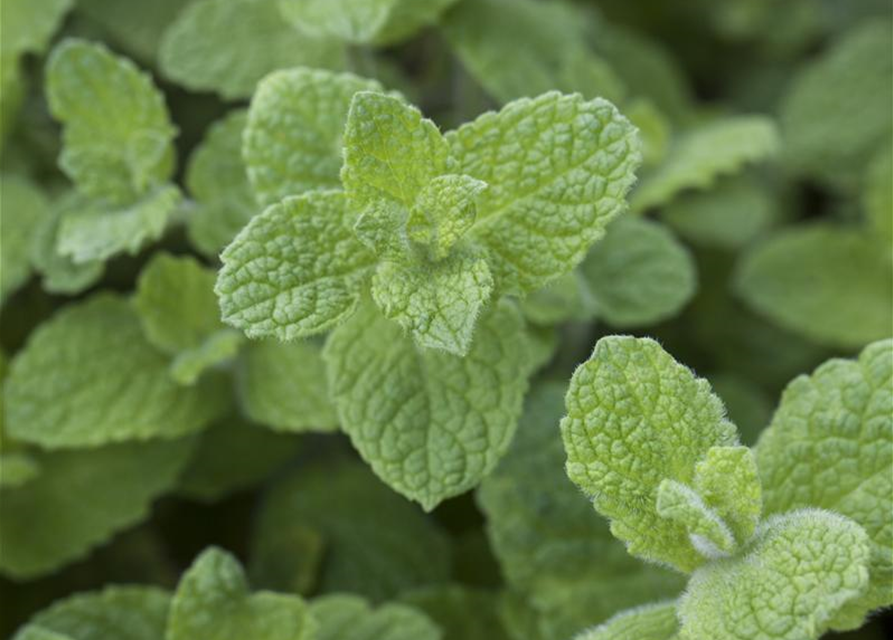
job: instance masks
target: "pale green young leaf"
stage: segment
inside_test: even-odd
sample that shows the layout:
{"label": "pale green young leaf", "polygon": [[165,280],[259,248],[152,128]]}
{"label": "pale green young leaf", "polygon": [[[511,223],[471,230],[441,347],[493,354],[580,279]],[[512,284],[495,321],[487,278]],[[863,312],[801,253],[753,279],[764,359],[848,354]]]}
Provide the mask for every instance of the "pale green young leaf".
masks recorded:
{"label": "pale green young leaf", "polygon": [[474,224],[476,217],[476,199],[486,188],[487,184],[465,175],[448,174],[434,178],[421,189],[411,210],[406,225],[406,232],[410,239],[429,248],[434,259],[441,259],[447,256],[454,245]]}
{"label": "pale green young leaf", "polygon": [[445,173],[449,147],[435,124],[422,116],[420,111],[397,97],[369,91],[363,91],[355,94],[351,102],[344,131],[344,165],[341,171],[341,179],[351,201],[360,211],[380,199],[393,201],[410,210],[423,187],[433,178]]}
{"label": "pale green young leaf", "polygon": [[[264,550],[271,547],[278,549],[279,563],[294,567],[301,564],[295,554],[307,555],[304,551],[280,536],[282,532],[308,531],[316,534],[326,552],[326,561],[320,565],[316,592],[321,593],[348,591],[379,601],[390,599],[409,589],[447,581],[450,569],[450,551],[448,538],[435,522],[424,515],[418,507],[395,493],[374,476],[368,468],[358,461],[328,459],[301,469],[284,477],[271,488],[260,509],[251,558],[273,557]],[[293,583],[292,578],[268,562],[264,572],[254,565],[252,574],[265,586],[279,590]]]}
{"label": "pale green young leaf", "polygon": [[160,640],[164,635],[171,596],[166,590],[150,586],[110,586],[100,591],[78,594],[59,601],[34,616],[26,627],[15,636],[15,640],[28,640],[30,633],[37,633],[37,640],[41,638],[40,633],[49,634],[48,639],[56,637],[66,640]]}
{"label": "pale green young leaf", "polygon": [[223,266],[219,273],[216,288],[224,321],[242,330],[251,338],[271,336],[285,341],[326,331],[352,314],[358,303],[362,286],[369,277],[374,258],[357,239],[352,229],[353,215],[342,192],[313,192],[286,199],[253,218],[221,255]]}
{"label": "pale green young leaf", "polygon": [[128,60],[114,55],[103,45],[69,38],[57,46],[50,55],[46,71],[46,91],[51,113],[63,123],[63,150],[59,160],[60,166],[84,194],[120,205],[131,203],[157,185],[169,179],[174,168],[174,152],[172,142],[177,130],[171,124],[162,94],[155,88],[150,77]]}
{"label": "pale green young leaf", "polygon": [[735,549],[736,541],[729,527],[715,511],[705,504],[700,495],[690,487],[682,483],[666,478],[658,485],[656,504],[656,511],[661,517],[674,522],[684,527],[694,548],[706,559],[710,560],[730,554]]}
{"label": "pale green young leaf", "polygon": [[619,613],[603,624],[583,632],[576,636],[573,640],[672,640],[678,630],[675,601],[641,606]]}
{"label": "pale green young leaf", "polygon": [[411,250],[406,231],[409,212],[402,204],[392,200],[376,199],[365,206],[357,217],[354,229],[357,238],[372,252],[379,258],[389,258],[406,259]]}
{"label": "pale green young leaf", "polygon": [[466,237],[484,246],[498,291],[513,293],[528,293],[571,270],[585,255],[590,246],[603,235],[607,223],[625,207],[625,194],[634,181],[634,172],[640,161],[639,143],[633,127],[611,104],[599,98],[588,102],[579,95],[564,95],[552,91],[533,99],[523,99],[510,103],[497,113],[488,113],[446,135],[452,150],[450,172],[469,175],[489,185],[478,199],[477,221]]}
{"label": "pale green young leaf", "polygon": [[262,211],[254,199],[241,153],[243,133],[247,122],[246,110],[236,109],[211,125],[202,142],[190,157],[186,171],[186,184],[190,193],[197,203],[187,218],[187,232],[192,243],[204,254],[210,257],[216,257],[254,215]]}
{"label": "pale green young leaf", "polygon": [[891,137],[890,103],[893,92],[893,60],[889,54],[893,45],[893,30],[888,19],[876,19],[842,33],[821,56],[807,64],[791,84],[781,103],[780,121],[785,143],[784,156],[787,163],[797,172],[837,186],[850,186],[857,184],[868,161]]}
{"label": "pale green young leaf", "polygon": [[869,164],[863,196],[863,200],[868,220],[873,232],[883,241],[889,245],[893,244],[893,148],[889,147],[877,155]]}
{"label": "pale green young leaf", "polygon": [[263,591],[252,593],[241,565],[231,554],[215,547],[211,547],[199,555],[180,580],[172,602],[166,638],[170,640],[243,640],[311,640],[316,637],[317,625],[310,613],[308,605],[298,596]]}
{"label": "pale green young leaf", "polygon": [[159,239],[163,234],[170,218],[181,201],[182,195],[176,186],[166,184],[146,193],[142,198],[119,207],[113,207],[93,201],[83,201],[83,208],[70,209],[61,217],[57,234],[56,249],[62,255],[69,258],[77,265],[100,262],[122,253],[135,255],[147,244]]}
{"label": "pale green young leaf", "polygon": [[279,0],[283,16],[299,30],[316,37],[332,37],[354,44],[388,45],[406,39],[421,29],[434,23],[445,9],[457,0]]}
{"label": "pale green young leaf", "polygon": [[890,335],[893,321],[893,267],[889,247],[857,228],[850,228],[824,223],[791,227],[776,234],[751,248],[738,263],[734,284],[735,290],[750,307],[781,326],[821,344],[853,348]]}
{"label": "pale green young leaf", "polygon": [[49,205],[43,193],[29,180],[23,177],[4,173],[0,178],[0,193],[2,193],[2,236],[0,236],[0,304],[27,281],[32,271],[30,256],[31,246],[35,243],[41,228],[49,216]]}
{"label": "pale green young leaf", "polygon": [[344,65],[344,51],[337,42],[303,35],[286,22],[279,13],[278,0],[198,0],[187,5],[163,35],[159,51],[159,64],[164,76],[193,91],[214,91],[225,99],[245,98],[251,95],[260,79],[278,69],[304,65],[312,67],[338,68]]}
{"label": "pale green young leaf", "polygon": [[224,365],[235,357],[245,342],[245,338],[242,333],[231,329],[222,329],[209,335],[198,345],[176,354],[169,367],[169,372],[172,378],[179,384],[189,386],[195,385],[202,375],[216,367]]}
{"label": "pale green young leaf", "polygon": [[333,189],[341,187],[340,174],[342,163],[342,136],[351,100],[356,93],[362,91],[384,91],[378,82],[348,73],[336,73],[319,69],[297,68],[274,72],[261,80],[252,99],[245,131],[243,153],[250,181],[258,202],[263,205],[272,205],[285,197],[316,189]]}
{"label": "pale green young leaf", "polygon": [[600,339],[589,360],[580,366],[573,375],[566,400],[568,414],[561,423],[569,477],[592,498],[595,509],[611,520],[611,533],[625,542],[630,553],[644,559],[668,564],[683,571],[690,571],[704,562],[689,540],[685,528],[660,517],[656,509],[657,489],[665,478],[690,485],[694,478],[696,465],[712,447],[737,444],[736,427],[726,420],[722,402],[712,393],[708,381],[698,378],[651,339],[615,336]]}
{"label": "pale green young leaf", "polygon": [[189,389],[178,386],[168,375],[168,359],[145,340],[137,314],[127,300],[103,292],[79,304],[67,306],[33,332],[26,346],[13,361],[5,387],[4,405],[8,432],[19,440],[38,444],[46,448],[89,447],[118,441],[176,437],[201,429],[222,409],[225,397],[220,394],[219,381],[211,378]]}
{"label": "pale green young leaf", "polygon": [[192,450],[192,442],[179,440],[118,444],[99,448],[36,454],[42,473],[19,488],[4,488],[0,508],[0,536],[4,543],[0,556],[0,573],[15,579],[31,579],[51,572],[81,557],[115,533],[146,518],[152,501],[173,487]]}
{"label": "pale green young leaf", "polygon": [[372,279],[372,297],[384,315],[409,332],[420,347],[442,350],[463,357],[470,347],[477,318],[489,298],[493,281],[486,260],[471,253],[455,253],[448,258],[435,262],[422,257],[408,258],[397,257],[380,263]]}
{"label": "pale green young leaf", "polygon": [[291,432],[316,431],[332,431],[337,429],[338,423],[334,408],[329,398],[326,374],[319,347],[311,342],[298,341],[286,344],[275,340],[251,341],[246,347],[238,363],[237,384],[238,396],[243,410],[250,419],[278,431]]}
{"label": "pale green young leaf", "polygon": [[2,7],[3,19],[0,25],[0,47],[3,57],[17,58],[21,53],[41,53],[46,49],[53,34],[58,29],[66,14],[73,4],[73,0],[3,0]]}
{"label": "pale green young leaf", "polygon": [[442,632],[438,637],[444,640],[510,640],[498,614],[498,596],[493,590],[476,588],[453,582],[425,587],[411,591],[401,596],[401,601],[419,610],[429,617]]}
{"label": "pale green young leaf", "polygon": [[642,218],[627,215],[611,223],[603,240],[592,247],[580,267],[580,272],[591,297],[595,315],[615,327],[631,328],[653,324],[676,315],[693,296],[697,285],[697,273],[691,253],[661,224]]}
{"label": "pale green young leaf", "polygon": [[747,164],[762,161],[774,155],[779,145],[778,134],[774,122],[766,116],[731,116],[692,128],[678,135],[661,165],[644,177],[631,196],[630,205],[633,212],[640,212],[669,203],[681,193],[691,189],[706,189],[712,186],[720,176],[737,173]]}
{"label": "pale green young leaf", "polygon": [[445,640],[437,627],[428,617],[418,610],[404,604],[387,604],[374,608],[364,599],[355,595],[341,594],[332,594],[315,599],[310,605],[310,612],[318,624],[318,630],[314,640]]}
{"label": "pale green young leaf", "polygon": [[813,506],[829,509],[853,519],[865,528],[871,541],[870,592],[847,607],[857,626],[871,609],[893,604],[893,524],[889,517],[889,500],[893,492],[893,477],[890,472],[890,461],[893,456],[893,341],[885,340],[867,346],[856,360],[831,359],[808,376],[802,374],[788,385],[769,427],[763,434],[756,450],[759,469],[763,482],[766,513],[783,513],[791,509]]}
{"label": "pale green young leaf", "polygon": [[762,491],[755,458],[751,449],[743,446],[721,446],[711,448],[703,459],[697,463],[695,469],[694,488],[705,504],[715,511],[732,532],[738,545],[743,545],[751,538],[760,520],[762,508]]}
{"label": "pale green young leaf", "polygon": [[508,301],[499,301],[479,319],[473,344],[465,357],[418,348],[396,323],[388,322],[372,304],[366,304],[330,336],[323,353],[332,392],[343,428],[361,455],[391,488],[430,510],[445,499],[469,490],[490,472],[509,445],[519,417],[529,369],[523,321],[519,311]]}
{"label": "pale green young leaf", "polygon": [[842,606],[865,591],[868,581],[867,567],[869,552],[868,540],[864,530],[851,520],[829,512],[813,509],[805,509],[769,518],[760,525],[753,545],[746,554],[709,563],[695,572],[678,606],[681,640],[713,640],[717,638],[738,638],[750,640],[817,640],[827,628],[831,619]]}

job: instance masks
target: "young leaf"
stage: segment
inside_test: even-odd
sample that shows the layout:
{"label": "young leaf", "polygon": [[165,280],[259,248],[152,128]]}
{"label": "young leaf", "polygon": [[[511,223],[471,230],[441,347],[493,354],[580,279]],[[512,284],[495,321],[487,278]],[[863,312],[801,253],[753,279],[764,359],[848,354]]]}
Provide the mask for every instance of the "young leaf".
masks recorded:
{"label": "young leaf", "polygon": [[468,253],[456,253],[435,263],[424,258],[407,259],[399,257],[381,262],[372,278],[372,297],[387,318],[394,320],[403,328],[410,332],[419,346],[441,350],[463,357],[470,347],[477,318],[483,306],[488,300],[492,286],[492,279],[486,259]]}
{"label": "young leaf", "polygon": [[436,625],[421,612],[404,604],[387,604],[374,609],[363,598],[346,594],[337,594],[320,597],[314,600],[309,609],[319,628],[314,640],[441,640],[442,636]]}
{"label": "young leaf", "polygon": [[31,181],[19,176],[4,174],[0,177],[0,188],[3,200],[3,232],[0,238],[0,304],[26,282],[31,273],[30,250],[48,216],[48,204],[44,195]]}
{"label": "young leaf", "polygon": [[760,519],[762,507],[762,489],[758,475],[755,457],[749,448],[742,446],[728,447],[712,447],[703,459],[696,464],[694,486],[698,494],[718,515],[730,529],[739,545],[746,543],[752,536]]}
{"label": "young leaf", "polygon": [[647,605],[620,612],[602,625],[579,634],[574,640],[673,640],[678,630],[675,602],[669,602]]}
{"label": "young leaf", "polygon": [[139,71],[129,60],[113,55],[104,45],[69,39],[57,46],[50,55],[46,71],[46,91],[51,113],[63,123],[63,150],[59,160],[60,166],[84,194],[119,206],[131,203],[170,178],[174,166],[173,141],[177,130],[171,125],[162,94],[154,86],[149,76]]}
{"label": "young leaf", "polygon": [[805,509],[770,518],[760,526],[753,546],[747,554],[709,563],[695,572],[678,606],[682,640],[712,640],[716,638],[747,638],[751,640],[816,640],[827,628],[829,621],[845,603],[864,592],[867,586],[868,539],[863,529],[851,520],[826,511]]}
{"label": "young leaf", "polygon": [[869,610],[893,604],[893,529],[887,516],[889,497],[893,492],[893,476],[889,473],[893,448],[893,341],[887,340],[866,346],[857,360],[831,359],[809,376],[801,375],[788,385],[770,425],[761,438],[756,451],[764,489],[765,512],[772,514],[809,506],[826,508],[853,519],[865,528],[871,541],[871,584],[868,594],[850,604],[850,614],[857,626]]}
{"label": "young leaf", "polygon": [[278,69],[302,65],[313,67],[339,68],[344,64],[344,51],[335,41],[305,36],[285,22],[280,14],[277,0],[198,0],[187,5],[163,35],[159,51],[160,68],[166,77],[193,91],[215,91],[224,99],[244,98],[250,96],[259,80],[269,73]]}
{"label": "young leaf", "polygon": [[352,98],[359,91],[384,91],[378,82],[346,73],[336,73],[319,69],[297,68],[274,72],[261,80],[253,97],[244,136],[244,156],[249,178],[258,202],[264,205],[274,204],[287,196],[297,195],[315,189],[341,188],[340,175],[342,163],[342,134]]}
{"label": "young leaf", "polygon": [[[422,505],[428,511],[447,498],[472,488],[493,468],[512,440],[527,383],[528,363],[523,321],[513,304],[502,301],[491,308],[479,321],[476,338],[465,358],[430,350],[419,349],[396,325],[383,318],[374,306],[367,304],[331,335],[322,354],[327,366],[331,390],[344,429],[359,452],[385,482],[396,491]],[[384,387],[390,391],[384,395],[379,392]]]}
{"label": "young leaf", "polygon": [[172,602],[166,640],[230,640],[248,638],[255,640],[313,640],[317,627],[306,603],[299,596],[265,592],[251,593],[242,567],[232,555],[213,546],[202,553],[181,578]]}
{"label": "young leaf", "polygon": [[445,258],[458,240],[473,226],[476,216],[476,199],[486,188],[487,184],[465,175],[446,174],[432,179],[421,189],[411,210],[406,225],[407,234],[411,240],[429,248],[433,258],[437,260]]}
{"label": "young leaf", "polygon": [[696,377],[691,370],[679,364],[654,341],[647,338],[609,336],[599,340],[589,360],[574,373],[566,399],[568,415],[562,420],[561,429],[568,458],[567,474],[580,488],[592,497],[595,508],[611,520],[611,533],[625,542],[630,553],[644,559],[665,563],[684,571],[690,571],[704,562],[689,540],[685,528],[659,516],[656,503],[659,484],[666,479],[691,485],[697,464],[713,446],[737,445],[735,428],[725,417],[723,404],[711,391],[707,381]]}
{"label": "young leaf", "polygon": [[613,326],[627,328],[649,325],[673,317],[695,294],[697,275],[692,255],[664,226],[640,217],[624,216],[609,225],[605,237],[591,249],[581,265],[580,271],[588,288],[595,314]]}
{"label": "young leaf", "polygon": [[210,379],[193,388],[182,388],[169,378],[167,358],[144,339],[138,316],[126,300],[104,292],[82,303],[64,308],[32,334],[27,345],[14,359],[5,388],[4,403],[9,434],[21,440],[35,443],[47,448],[87,447],[126,440],[177,437],[200,429],[219,413],[223,400],[216,380]]}
{"label": "young leaf", "polygon": [[171,598],[169,593],[157,587],[143,586],[112,586],[97,592],[78,594],[57,602],[34,616],[26,627],[15,636],[15,640],[25,640],[42,638],[64,640],[158,640],[164,637],[167,618]]}
{"label": "young leaf", "polygon": [[710,560],[730,554],[735,548],[735,538],[726,524],[701,498],[690,486],[666,478],[660,484],[657,491],[656,510],[661,517],[677,523],[685,528],[692,544],[701,555]]}
{"label": "young leaf", "polygon": [[242,407],[248,417],[257,422],[278,431],[292,432],[313,431],[332,431],[337,429],[338,423],[334,408],[329,398],[325,369],[318,346],[309,342],[280,343],[274,340],[251,341],[247,344],[239,363],[237,381],[238,396]]}
{"label": "young leaf", "polygon": [[224,321],[242,330],[251,338],[271,336],[284,341],[326,331],[352,314],[358,303],[362,285],[368,277],[375,259],[357,239],[352,230],[353,215],[342,192],[314,192],[286,199],[252,219],[221,255],[223,266],[219,273],[216,288]]}
{"label": "young leaf", "polygon": [[778,233],[752,248],[737,265],[734,285],[737,292],[749,306],[784,327],[819,343],[851,348],[859,347],[890,335],[893,304],[893,265],[889,247],[857,229],[822,223],[797,226]]}
{"label": "young leaf", "polygon": [[635,130],[608,101],[597,99],[587,102],[579,95],[563,95],[552,91],[533,99],[523,99],[510,103],[497,113],[488,113],[446,135],[452,151],[449,172],[468,175],[488,184],[488,188],[479,198],[477,222],[466,237],[485,246],[497,289],[507,293],[528,293],[570,270],[582,260],[590,245],[603,235],[606,224],[625,207],[624,196],[634,180],[634,172],[641,159]]}
{"label": "young leaf", "polygon": [[116,532],[144,519],[153,500],[173,487],[192,450],[191,442],[182,440],[119,444],[93,449],[34,454],[41,468],[40,474],[19,488],[3,488],[3,498],[0,502],[0,537],[3,541],[3,551],[0,555],[0,573],[15,579],[29,579],[45,575],[82,556]]}

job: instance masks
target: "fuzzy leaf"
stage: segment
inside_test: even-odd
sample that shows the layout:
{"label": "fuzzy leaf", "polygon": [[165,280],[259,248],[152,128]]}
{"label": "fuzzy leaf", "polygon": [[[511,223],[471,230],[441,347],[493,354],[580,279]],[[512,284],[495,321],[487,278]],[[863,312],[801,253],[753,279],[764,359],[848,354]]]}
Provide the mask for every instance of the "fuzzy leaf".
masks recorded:
{"label": "fuzzy leaf", "polygon": [[661,517],[683,526],[688,532],[690,541],[696,550],[708,560],[714,559],[730,553],[735,549],[735,538],[726,524],[701,498],[690,486],[666,478],[658,487],[656,505],[657,512]]}
{"label": "fuzzy leaf", "polygon": [[253,218],[221,255],[223,266],[219,273],[216,288],[224,321],[242,330],[251,338],[271,336],[285,341],[328,330],[352,314],[359,300],[361,286],[367,278],[374,259],[356,238],[352,229],[353,218],[343,194],[336,192],[313,192],[300,196],[288,198]]}
{"label": "fuzzy leaf", "polygon": [[671,640],[675,637],[678,627],[674,602],[670,602],[642,606],[619,613],[603,624],[577,635],[574,640]]}
{"label": "fuzzy leaf", "polygon": [[611,532],[625,542],[630,553],[639,557],[668,564],[684,571],[690,571],[704,562],[689,541],[685,528],[659,517],[656,506],[658,487],[665,478],[690,485],[694,479],[695,467],[711,447],[737,444],[736,428],[725,419],[723,404],[711,391],[707,381],[696,377],[691,370],[679,364],[654,341],[647,338],[609,336],[599,340],[590,359],[578,368],[571,381],[566,400],[568,415],[562,420],[561,429],[568,457],[567,472],[570,478],[592,498],[595,509],[611,520]]}
{"label": "fuzzy leaf", "polygon": [[324,353],[331,389],[343,428],[359,452],[385,482],[396,491],[419,503],[429,512],[444,499],[459,494],[476,485],[495,465],[510,443],[519,416],[529,368],[523,322],[519,312],[508,302],[499,302],[479,320],[475,342],[464,358],[431,350],[420,350],[395,324],[387,321],[373,306],[367,304],[329,337]]}
{"label": "fuzzy leaf", "polygon": [[434,178],[423,187],[419,193],[407,221],[406,230],[410,239],[429,248],[434,259],[441,259],[447,256],[455,243],[473,226],[476,216],[476,199],[486,188],[487,184],[468,176],[448,174]]}
{"label": "fuzzy leaf", "polygon": [[606,224],[625,207],[624,196],[634,180],[634,172],[640,161],[639,144],[634,129],[609,102],[599,99],[587,102],[579,95],[564,95],[552,91],[533,99],[523,99],[510,103],[497,113],[488,113],[446,135],[453,153],[449,172],[469,175],[490,185],[479,198],[477,222],[466,237],[485,246],[498,291],[521,293],[531,292],[567,272],[582,260],[591,244],[603,235]]}
{"label": "fuzzy leaf", "polygon": [[2,194],[3,215],[2,224],[3,233],[0,237],[0,304],[27,281],[31,273],[30,248],[35,243],[41,228],[48,216],[48,204],[44,195],[30,180],[19,176],[3,174],[0,178],[0,190]]}
{"label": "fuzzy leaf", "polygon": [[317,598],[310,604],[310,611],[320,627],[315,640],[441,640],[441,634],[436,625],[421,612],[412,607],[402,604],[389,604],[373,609],[365,599],[344,593]]}
{"label": "fuzzy leaf", "polygon": [[762,507],[762,491],[754,455],[750,449],[742,446],[730,447],[712,447],[703,459],[696,464],[694,487],[698,494],[709,507],[713,509],[733,533],[738,544],[743,545],[751,538],[760,519]]}

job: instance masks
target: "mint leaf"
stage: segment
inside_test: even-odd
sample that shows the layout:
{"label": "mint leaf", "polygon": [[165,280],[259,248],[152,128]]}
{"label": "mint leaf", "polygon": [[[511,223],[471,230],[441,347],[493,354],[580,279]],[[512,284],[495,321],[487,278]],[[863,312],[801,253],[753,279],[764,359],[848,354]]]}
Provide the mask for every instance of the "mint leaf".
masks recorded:
{"label": "mint leaf", "polygon": [[760,526],[753,546],[747,554],[710,563],[695,572],[678,606],[682,640],[705,640],[721,637],[761,640],[790,640],[817,639],[826,629],[831,618],[845,603],[864,592],[867,586],[868,541],[864,530],[851,520],[829,512],[807,509],[769,518]]}
{"label": "mint leaf", "polygon": [[40,468],[36,460],[27,453],[18,451],[0,451],[0,488],[21,486],[38,476],[40,472]]}
{"label": "mint leaf", "polygon": [[251,221],[221,255],[223,266],[219,273],[216,288],[224,321],[242,330],[251,338],[268,336],[289,340],[326,331],[353,313],[374,259],[356,238],[352,230],[353,216],[342,193],[334,192],[312,192],[304,195],[287,199],[269,208]]}
{"label": "mint leaf", "polygon": [[103,45],[69,38],[57,46],[49,57],[46,72],[46,93],[52,115],[63,123],[63,150],[59,160],[60,167],[84,194],[119,206],[132,202],[170,177],[174,167],[173,140],[177,131],[171,124],[163,96],[153,85],[151,79],[128,60],[114,55]]}
{"label": "mint leaf", "polygon": [[277,0],[198,0],[185,7],[163,35],[158,55],[161,70],[167,78],[193,91],[214,91],[227,100],[251,96],[258,81],[270,72],[283,68],[302,65],[335,68],[343,65],[343,50],[333,41],[304,36],[285,22],[280,14]]}
{"label": "mint leaf", "polygon": [[[444,582],[449,576],[449,542],[444,532],[417,507],[392,491],[375,477],[366,466],[357,461],[331,459],[305,467],[284,477],[271,488],[259,513],[251,557],[269,557],[267,550],[272,547],[279,550],[279,564],[294,566],[308,553],[289,540],[300,530],[315,534],[326,552],[326,561],[320,565],[316,592],[321,593],[350,591],[377,601],[385,600],[413,587]],[[265,586],[281,590],[293,581],[269,562],[263,575],[253,572]],[[288,537],[282,538],[281,532],[289,532]]]}
{"label": "mint leaf", "polygon": [[474,224],[476,217],[476,199],[486,188],[487,184],[468,176],[449,174],[433,178],[425,185],[418,194],[407,221],[406,230],[410,239],[430,249],[433,258],[438,260],[445,258],[456,243]]}
{"label": "mint leaf", "polygon": [[882,241],[886,241],[888,245],[893,245],[893,200],[893,148],[889,147],[885,150],[880,152],[869,164],[863,196],[864,205],[870,225]]}
{"label": "mint leaf", "polygon": [[590,245],[603,235],[606,224],[624,208],[624,197],[632,182],[641,157],[633,128],[608,101],[597,99],[587,102],[580,96],[551,92],[533,99],[523,99],[510,103],[497,113],[488,113],[446,135],[452,152],[449,172],[468,175],[490,185],[479,198],[477,222],[465,237],[484,246],[497,290],[508,293],[526,293],[571,270],[583,258]]}
{"label": "mint leaf", "polygon": [[41,228],[48,216],[48,203],[42,192],[28,179],[14,175],[4,174],[0,178],[0,189],[3,195],[3,232],[0,241],[0,302],[6,299],[27,281],[31,273],[30,248],[38,236]]}
{"label": "mint leaf", "polygon": [[763,160],[775,154],[779,145],[778,134],[774,122],[767,117],[754,115],[728,117],[689,129],[674,140],[668,153],[662,164],[644,177],[630,198],[630,207],[635,212],[640,212],[669,203],[681,193],[691,189],[705,189],[712,186],[720,176],[737,173],[747,164]]}
{"label": "mint leaf", "polygon": [[442,636],[438,628],[422,612],[403,604],[387,604],[374,609],[363,599],[353,595],[340,594],[324,596],[316,599],[310,605],[311,614],[319,626],[315,640],[440,640]]}
{"label": "mint leaf", "polygon": [[[528,369],[528,357],[523,341],[523,322],[519,312],[508,302],[499,302],[480,319],[475,340],[465,358],[434,351],[420,350],[396,325],[383,318],[373,306],[367,304],[330,336],[323,353],[332,392],[343,428],[359,452],[385,482],[396,491],[422,505],[428,512],[443,500],[472,488],[493,468],[510,443],[520,411]],[[383,386],[390,390],[386,397],[378,393]]]}
{"label": "mint leaf", "polygon": [[329,398],[325,369],[319,346],[309,342],[280,343],[274,340],[253,341],[246,345],[238,366],[237,385],[240,403],[247,416],[257,422],[278,431],[292,432],[315,431],[332,431],[337,429],[338,423],[334,408]]}
{"label": "mint leaf", "polygon": [[182,440],[119,444],[99,448],[34,454],[41,468],[40,474],[20,487],[3,489],[3,498],[0,502],[0,535],[3,541],[3,551],[0,555],[0,573],[15,579],[31,579],[50,573],[82,556],[116,532],[147,518],[150,502],[173,487],[191,452],[191,442]]}
{"label": "mint leaf", "polygon": [[341,187],[340,174],[342,163],[342,136],[351,100],[358,91],[383,91],[378,82],[346,73],[336,73],[319,69],[297,68],[274,72],[261,80],[253,96],[244,137],[244,158],[251,184],[258,201],[264,205],[274,204],[286,196],[295,195],[314,189],[332,189]]}
{"label": "mint leaf", "polygon": [[656,511],[660,517],[678,524],[685,528],[688,533],[692,546],[703,556],[709,560],[727,555],[735,549],[735,539],[727,525],[701,498],[693,489],[682,483],[666,478],[658,485],[656,504]]}
{"label": "mint leaf", "polygon": [[603,624],[576,636],[574,640],[671,640],[676,637],[678,626],[675,602],[645,605],[619,613]]}
{"label": "mint leaf", "polygon": [[711,391],[708,383],[677,362],[654,341],[647,338],[609,336],[599,340],[589,360],[578,368],[571,381],[566,400],[568,414],[560,424],[568,458],[567,475],[592,498],[595,508],[611,520],[611,532],[626,543],[629,552],[641,558],[668,564],[682,571],[690,571],[704,562],[691,543],[684,527],[660,517],[656,505],[659,486],[665,479],[691,485],[697,464],[711,447],[737,445],[735,427],[725,419],[723,404]]}
{"label": "mint leaf", "polygon": [[568,321],[588,321],[596,316],[595,304],[588,284],[578,269],[549,282],[546,286],[530,294],[519,302],[526,318],[531,322],[543,326],[555,325]]}
{"label": "mint leaf", "polygon": [[24,53],[39,53],[45,50],[54,32],[59,28],[66,14],[73,4],[72,0],[30,0],[26,2],[6,0],[3,5],[4,18],[0,35],[2,53],[4,58],[8,56],[15,58]]}
{"label": "mint leaf", "polygon": [[299,596],[265,592],[251,593],[242,567],[231,554],[212,546],[201,554],[181,578],[172,602],[166,638],[170,640],[193,640],[197,638],[208,640],[226,640],[238,638],[250,638],[254,640],[313,640],[317,626],[304,601]]}
{"label": "mint leaf", "polygon": [[720,446],[711,448],[703,459],[696,464],[694,487],[707,505],[715,510],[717,514],[730,529],[739,545],[747,542],[753,534],[759,522],[762,509],[762,489],[753,452],[745,446]]}
{"label": "mint leaf", "polygon": [[497,595],[490,590],[474,588],[456,583],[449,583],[416,589],[402,596],[401,600],[427,615],[440,629],[443,640],[510,640],[498,615],[497,608]]}
{"label": "mint leaf", "polygon": [[88,18],[91,27],[98,27],[98,31],[107,37],[115,46],[148,64],[156,61],[162,35],[168,26],[191,0],[155,0],[150,3],[139,3],[128,6],[132,3],[122,3],[117,0],[76,0],[78,13]]}
{"label": "mint leaf", "polygon": [[737,265],[734,284],[736,291],[750,307],[785,328],[821,344],[853,348],[890,335],[891,313],[893,306],[893,266],[889,247],[857,229],[822,222],[790,228],[779,232],[752,248]]}
{"label": "mint leaf", "polygon": [[236,356],[244,342],[244,336],[239,332],[228,329],[223,329],[208,336],[202,343],[195,347],[177,354],[171,363],[169,371],[173,379],[180,384],[190,386],[195,384],[203,374],[217,367],[222,367]]}
{"label": "mint leaf", "polygon": [[151,438],[174,438],[200,429],[219,413],[223,400],[216,380],[210,379],[191,389],[180,388],[168,375],[166,357],[147,342],[143,335],[138,317],[126,300],[104,292],[78,304],[64,308],[32,334],[26,346],[13,361],[5,387],[4,403],[8,433],[23,441],[35,443],[47,448],[87,447],[127,440],[145,440]]}
{"label": "mint leaf", "polygon": [[15,636],[16,640],[40,639],[79,640],[157,640],[164,636],[170,600],[169,593],[156,587],[142,586],[112,586],[96,592],[78,594],[57,602],[33,617],[30,623]]}
{"label": "mint leaf", "polygon": [[492,280],[486,260],[472,254],[455,254],[436,263],[423,258],[386,260],[380,263],[372,279],[372,297],[387,318],[394,320],[411,334],[419,346],[441,350],[460,356],[465,356],[470,347],[477,318],[491,291]]}
{"label": "mint leaf", "polygon": [[809,376],[801,375],[787,386],[770,425],[761,438],[756,451],[764,487],[766,513],[780,513],[803,507],[822,507],[851,518],[866,528],[871,544],[871,580],[869,593],[851,604],[849,615],[857,627],[869,610],[893,604],[893,532],[888,518],[882,517],[893,489],[889,463],[893,450],[893,342],[886,340],[867,346],[856,360],[831,359]]}
{"label": "mint leaf", "polygon": [[581,265],[580,270],[591,297],[595,315],[615,327],[637,327],[652,324],[676,315],[695,293],[697,276],[693,258],[687,249],[662,225],[639,217],[625,216],[611,223],[603,240],[593,247]]}

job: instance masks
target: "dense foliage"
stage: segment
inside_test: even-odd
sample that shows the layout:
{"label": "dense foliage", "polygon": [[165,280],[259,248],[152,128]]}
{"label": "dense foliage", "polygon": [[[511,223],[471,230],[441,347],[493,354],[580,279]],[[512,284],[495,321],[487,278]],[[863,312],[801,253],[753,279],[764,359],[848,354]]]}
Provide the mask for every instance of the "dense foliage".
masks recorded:
{"label": "dense foliage", "polygon": [[800,640],[889,638],[893,587],[893,12],[889,0],[635,0],[0,0],[0,194],[3,198],[0,249],[0,633],[16,640]]}

